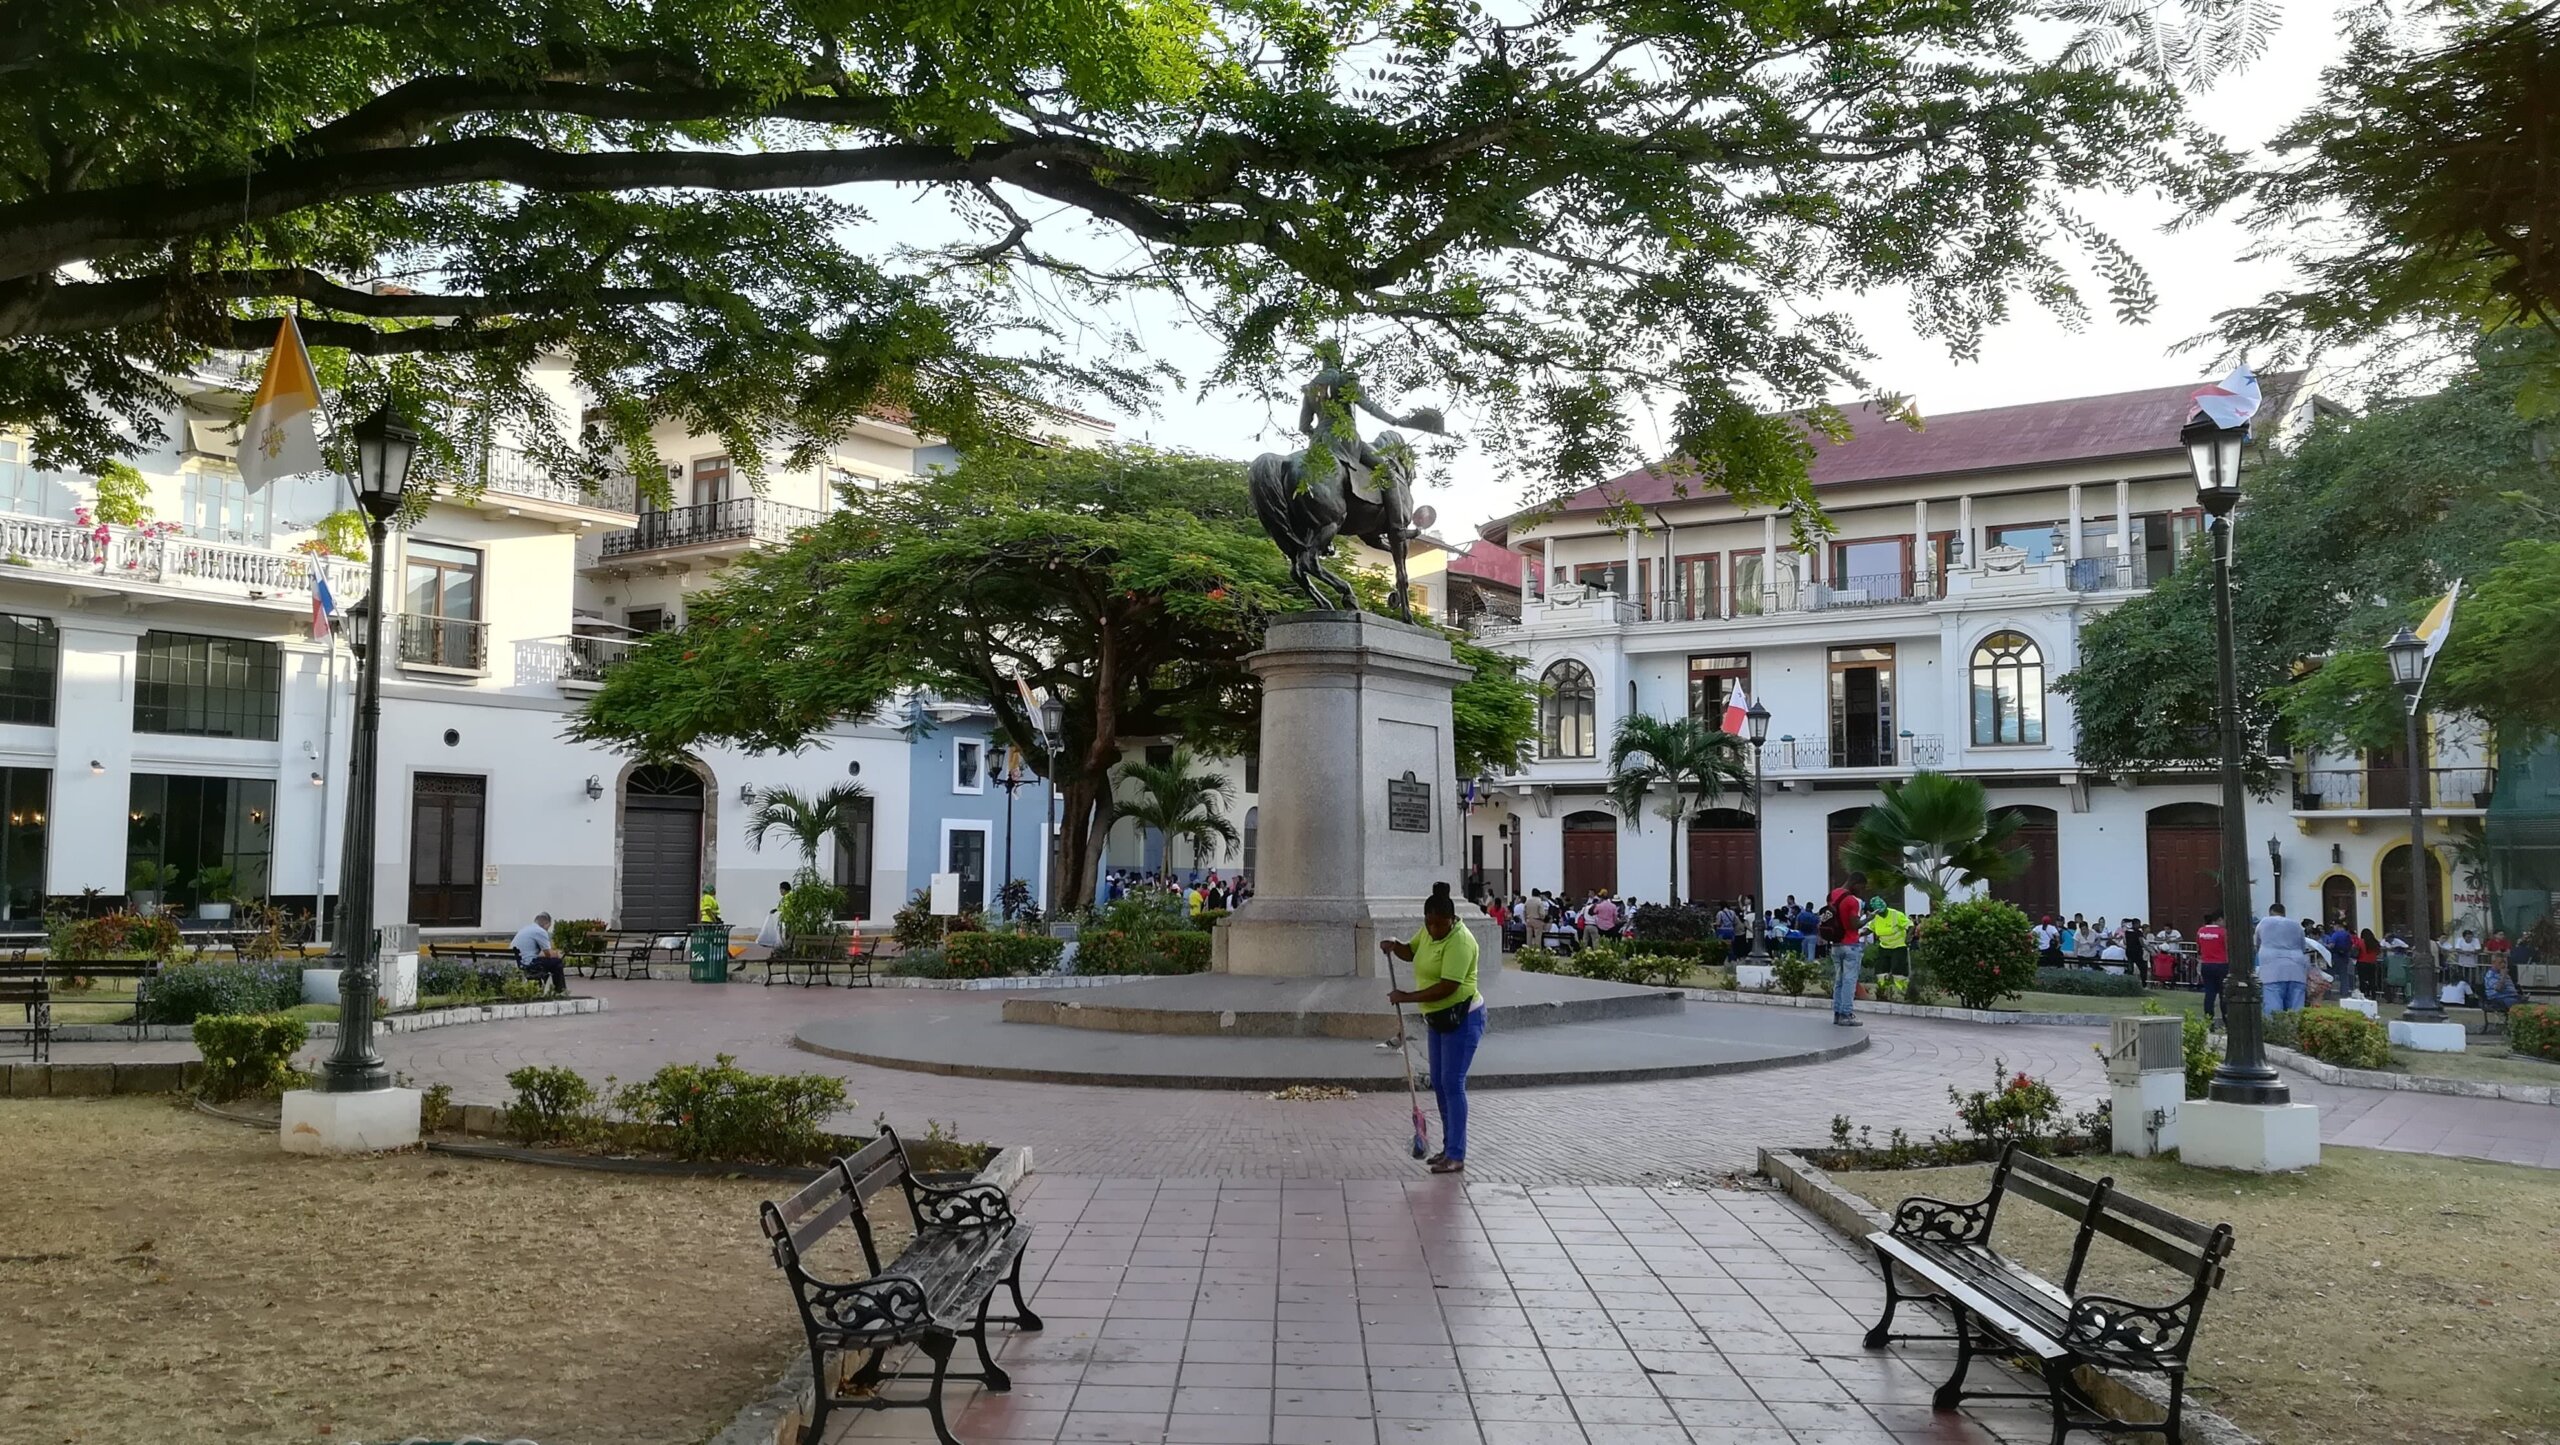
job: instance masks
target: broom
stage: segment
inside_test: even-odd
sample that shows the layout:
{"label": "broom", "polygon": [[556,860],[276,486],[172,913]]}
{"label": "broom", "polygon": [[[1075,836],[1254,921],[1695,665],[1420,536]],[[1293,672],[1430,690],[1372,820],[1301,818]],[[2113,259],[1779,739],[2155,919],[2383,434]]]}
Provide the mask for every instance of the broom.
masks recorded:
{"label": "broom", "polygon": [[[1408,1088],[1413,1128],[1412,1155],[1417,1161],[1428,1156],[1428,1139],[1426,1121],[1420,1106],[1411,1057],[1407,1043],[1408,1036],[1403,1006],[1397,1005],[1398,1032],[1397,1050],[1403,1062]],[[1396,956],[1391,951],[1388,955],[1391,989],[1400,989],[1395,970]]]}

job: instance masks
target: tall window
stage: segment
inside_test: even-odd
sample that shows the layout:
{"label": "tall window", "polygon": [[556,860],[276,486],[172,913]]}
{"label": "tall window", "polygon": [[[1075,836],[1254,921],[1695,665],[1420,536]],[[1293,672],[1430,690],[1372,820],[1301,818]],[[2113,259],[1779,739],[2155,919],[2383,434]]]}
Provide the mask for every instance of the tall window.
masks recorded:
{"label": "tall window", "polygon": [[1596,757],[1596,690],[1591,671],[1579,661],[1568,659],[1553,664],[1542,677],[1541,726],[1542,755],[1548,758],[1579,759]]}
{"label": "tall window", "polygon": [[431,666],[473,669],[482,665],[480,620],[482,615],[482,555],[478,550],[411,539],[405,547],[404,612],[401,661]]}
{"label": "tall window", "polygon": [[421,773],[414,778],[409,921],[421,927],[481,927],[481,907],[486,809],[486,780],[480,776]]}
{"label": "tall window", "polygon": [[1891,646],[1831,647],[1829,657],[1832,767],[1888,767],[1898,761],[1894,720],[1894,650]]}
{"label": "tall window", "polygon": [[68,474],[41,470],[32,463],[30,443],[21,438],[0,437],[0,509],[33,516],[68,516],[72,495],[65,483],[71,479]]}
{"label": "tall window", "polygon": [[1711,553],[1676,558],[1671,575],[1665,615],[1670,620],[1690,621],[1711,619],[1720,615],[1717,557]]}
{"label": "tall window", "polygon": [[1248,753],[1244,759],[1244,792],[1258,794],[1260,790],[1260,763],[1258,753]]}
{"label": "tall window", "polygon": [[0,722],[39,726],[53,725],[58,665],[58,635],[54,622],[43,618],[0,614]]}
{"label": "tall window", "polygon": [[1241,872],[1248,881],[1252,879],[1258,866],[1259,836],[1258,807],[1247,808],[1242,828],[1242,845]]}
{"label": "tall window", "polygon": [[272,741],[278,738],[278,712],[281,687],[281,653],[276,644],[254,640],[154,630],[144,634],[137,646],[134,731]]}
{"label": "tall window", "polygon": [[262,899],[268,894],[275,784],[272,780],[149,774],[135,774],[131,783],[128,831],[128,887],[158,886],[164,902],[191,909],[202,902],[236,898]]}
{"label": "tall window", "polygon": [[1974,649],[1970,663],[1972,698],[1972,742],[1978,745],[2042,743],[2045,739],[2044,704],[2044,668],[2039,647],[2018,631],[1999,631],[1988,636]]}
{"label": "tall window", "polygon": [[5,810],[6,828],[0,830],[0,916],[12,920],[41,919],[44,915],[47,824],[50,773],[42,768],[0,768],[0,810]]}
{"label": "tall window", "polygon": [[181,492],[182,526],[187,535],[206,540],[265,546],[271,534],[270,503],[272,488],[252,488],[234,471],[198,471],[184,473]]}
{"label": "tall window", "polygon": [[978,740],[960,739],[955,741],[954,758],[953,789],[954,793],[980,793],[984,791],[984,744]]}
{"label": "tall window", "polygon": [[1688,663],[1688,713],[1690,717],[1714,725],[1722,718],[1727,700],[1738,690],[1748,691],[1750,656],[1746,654],[1692,655]]}
{"label": "tall window", "polygon": [[851,818],[834,851],[834,883],[844,896],[844,915],[850,919],[867,920],[871,917],[875,817],[873,799],[867,796],[850,800]]}
{"label": "tall window", "polygon": [[691,487],[691,504],[705,506],[724,502],[730,498],[731,473],[730,460],[726,455],[696,459],[692,464]]}

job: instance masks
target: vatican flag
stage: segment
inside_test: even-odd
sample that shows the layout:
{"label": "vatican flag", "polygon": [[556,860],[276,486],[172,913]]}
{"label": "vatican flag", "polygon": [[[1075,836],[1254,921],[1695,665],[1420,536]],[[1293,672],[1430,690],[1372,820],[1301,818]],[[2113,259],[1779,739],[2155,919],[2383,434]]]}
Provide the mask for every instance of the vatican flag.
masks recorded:
{"label": "vatican flag", "polygon": [[244,479],[252,488],[288,476],[326,469],[317,443],[315,423],[320,403],[316,380],[293,316],[283,317],[277,340],[247,420],[238,454],[238,467]]}

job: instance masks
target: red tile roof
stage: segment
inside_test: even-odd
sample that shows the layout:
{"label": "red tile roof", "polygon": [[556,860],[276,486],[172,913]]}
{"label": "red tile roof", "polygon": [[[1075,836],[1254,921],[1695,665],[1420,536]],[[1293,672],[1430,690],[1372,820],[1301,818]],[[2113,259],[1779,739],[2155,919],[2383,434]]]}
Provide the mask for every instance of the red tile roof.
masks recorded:
{"label": "red tile roof", "polygon": [[1453,551],[1446,565],[1446,572],[1517,590],[1521,583],[1523,559],[1520,554],[1493,542],[1481,540],[1463,552]]}
{"label": "red tile roof", "polygon": [[[1844,408],[1855,435],[1846,444],[1815,437],[1810,473],[1817,490],[1885,481],[1956,475],[2173,452],[2201,381],[2097,396],[2036,402],[1925,418],[1920,430],[1889,420],[1866,403]],[[1566,512],[1602,510],[1621,499],[1654,505],[1686,498],[1714,495],[1691,475],[1643,468],[1578,492],[1565,503]],[[2265,375],[2263,418],[2280,415],[2301,373],[2287,372]]]}

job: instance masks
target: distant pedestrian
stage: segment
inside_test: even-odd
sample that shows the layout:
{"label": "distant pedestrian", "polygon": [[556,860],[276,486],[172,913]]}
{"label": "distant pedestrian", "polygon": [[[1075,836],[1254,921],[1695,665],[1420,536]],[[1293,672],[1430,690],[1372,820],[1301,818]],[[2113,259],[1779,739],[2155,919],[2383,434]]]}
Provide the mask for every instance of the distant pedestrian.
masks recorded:
{"label": "distant pedestrian", "polygon": [[547,982],[555,993],[566,994],[565,970],[561,954],[551,935],[552,917],[546,912],[537,914],[532,922],[520,929],[513,937],[511,946],[517,958],[520,972],[529,978]]}
{"label": "distant pedestrian", "polygon": [[2220,911],[2209,911],[2197,931],[2196,942],[2203,999],[2203,1015],[2209,1026],[2215,1022],[2222,1003],[2222,994],[2228,971],[2227,938]]}
{"label": "distant pedestrian", "polygon": [[2267,1014],[2302,1010],[2307,994],[2309,959],[2308,942],[2299,922],[2287,916],[2281,903],[2270,905],[2267,915],[2260,920],[2256,929],[2257,972],[2263,986]]}
{"label": "distant pedestrian", "polygon": [[2032,932],[2039,957],[2039,967],[2061,967],[2065,934],[2052,915],[2044,915]]}

